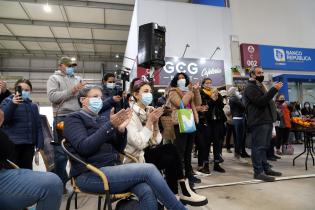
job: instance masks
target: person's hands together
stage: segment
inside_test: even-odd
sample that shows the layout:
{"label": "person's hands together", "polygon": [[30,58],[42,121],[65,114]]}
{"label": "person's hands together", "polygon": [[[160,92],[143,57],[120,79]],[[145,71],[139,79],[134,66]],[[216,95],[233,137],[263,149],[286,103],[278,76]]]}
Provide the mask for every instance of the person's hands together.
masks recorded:
{"label": "person's hands together", "polygon": [[150,129],[151,131],[152,127],[152,126],[155,122],[156,124],[163,113],[164,109],[161,107],[160,107],[156,109],[152,108],[151,111],[148,112],[148,117],[146,125],[146,127]]}
{"label": "person's hands together", "polygon": [[72,91],[74,94],[78,92],[82,89],[84,88],[87,83],[81,80],[80,82],[73,87]]}
{"label": "person's hands together", "polygon": [[115,102],[117,103],[121,101],[122,97],[118,95],[112,97]]}
{"label": "person's hands together", "polygon": [[110,115],[110,121],[113,126],[114,127],[120,131],[118,132],[124,132],[124,131],[126,127],[129,123],[132,115],[132,110],[128,108],[129,109],[123,109],[118,112],[119,113],[114,114],[114,108],[112,108]]}

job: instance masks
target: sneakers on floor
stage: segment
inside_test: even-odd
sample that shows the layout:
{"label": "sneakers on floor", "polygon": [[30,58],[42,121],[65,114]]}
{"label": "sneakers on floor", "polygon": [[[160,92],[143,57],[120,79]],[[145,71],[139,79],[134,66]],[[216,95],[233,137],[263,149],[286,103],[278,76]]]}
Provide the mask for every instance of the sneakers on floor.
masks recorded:
{"label": "sneakers on floor", "polygon": [[204,166],[199,168],[196,172],[197,175],[200,176],[204,177],[207,176],[211,175],[210,169],[209,168],[209,164],[204,164]]}
{"label": "sneakers on floor", "polygon": [[188,178],[189,182],[199,184],[197,183],[201,183],[201,179],[198,178],[192,175],[189,177]]}
{"label": "sneakers on floor", "polygon": [[215,163],[213,169],[213,170],[221,173],[225,173],[225,169],[224,169],[217,163]]}
{"label": "sneakers on floor", "polygon": [[275,180],[275,178],[271,176],[269,176],[263,173],[259,173],[261,174],[254,174],[254,179],[263,180],[261,181],[270,182],[274,182]]}
{"label": "sneakers on floor", "polygon": [[265,174],[271,176],[282,176],[282,173],[280,172],[275,171],[271,169],[270,169],[266,171],[265,170]]}

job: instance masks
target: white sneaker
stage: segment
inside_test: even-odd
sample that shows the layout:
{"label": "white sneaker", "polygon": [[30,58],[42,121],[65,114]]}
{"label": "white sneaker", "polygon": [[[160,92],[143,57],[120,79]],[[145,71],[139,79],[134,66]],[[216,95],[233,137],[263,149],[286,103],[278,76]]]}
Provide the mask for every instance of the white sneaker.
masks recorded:
{"label": "white sneaker", "polygon": [[207,204],[208,202],[207,198],[204,196],[197,194],[191,190],[190,186],[189,185],[188,179],[185,179],[185,181],[179,181],[179,186],[180,184],[179,191],[180,200],[184,205],[187,204],[193,206],[203,206]]}

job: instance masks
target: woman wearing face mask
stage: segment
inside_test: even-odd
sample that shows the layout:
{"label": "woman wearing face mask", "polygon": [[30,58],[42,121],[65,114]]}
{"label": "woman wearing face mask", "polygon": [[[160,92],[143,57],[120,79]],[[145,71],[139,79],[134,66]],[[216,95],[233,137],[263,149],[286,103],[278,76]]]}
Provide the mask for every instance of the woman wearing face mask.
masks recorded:
{"label": "woman wearing face mask", "polygon": [[[167,185],[160,173],[153,164],[141,163],[122,164],[118,153],[124,150],[126,143],[126,138],[127,134],[126,127],[129,123],[132,115],[132,110],[128,109],[123,109],[114,115],[114,109],[112,108],[107,120],[100,113],[103,107],[102,96],[102,88],[95,86],[88,86],[80,91],[78,97],[79,102],[82,107],[80,111],[70,114],[66,117],[64,133],[66,139],[70,144],[69,150],[74,154],[82,157],[87,162],[102,170],[106,175],[110,188],[110,193],[120,193],[130,191],[136,195],[139,200],[137,209],[144,210],[150,209],[154,210],[158,209],[157,199],[164,204],[167,209],[182,210],[186,209],[176,198]],[[92,172],[86,170],[85,166],[73,160],[70,172],[73,177],[76,177],[76,183],[83,191],[99,193],[104,192],[104,187],[100,178]]]}
{"label": "woman wearing face mask", "polygon": [[32,164],[34,153],[38,151],[43,148],[43,137],[42,130],[39,113],[38,106],[32,102],[30,98],[32,89],[32,85],[30,81],[25,79],[19,79],[15,84],[15,89],[20,89],[21,93],[17,92],[11,96],[8,97],[1,103],[0,108],[3,110],[5,118],[2,129],[9,137],[15,145],[14,153],[12,155],[9,159],[22,168],[32,169]]}
{"label": "woman wearing face mask", "polygon": [[277,127],[276,125],[276,134],[277,138],[276,147],[276,152],[278,155],[282,155],[282,153],[280,149],[282,145],[284,145],[288,143],[288,141],[291,125],[291,120],[290,111],[288,107],[287,103],[285,103],[285,98],[284,94],[278,94],[276,97],[276,101],[277,113],[280,123]]}
{"label": "woman wearing face mask", "polygon": [[224,108],[223,97],[219,93],[217,89],[211,88],[212,80],[209,78],[205,78],[202,82],[202,88],[200,92],[202,100],[202,104],[207,106],[208,109],[203,114],[203,118],[200,122],[202,135],[202,141],[204,145],[199,147],[203,148],[201,155],[201,159],[198,160],[199,170],[200,172],[208,174],[210,173],[209,166],[209,152],[212,141],[213,143],[214,165],[213,170],[219,172],[224,173],[225,171],[219,164],[224,161],[221,156],[222,146],[225,130],[224,124],[226,119],[223,109]]}
{"label": "woman wearing face mask", "polygon": [[131,108],[133,112],[131,120],[127,127],[128,130],[126,152],[127,152],[135,157],[141,162],[153,163],[159,170],[165,170],[165,178],[170,188],[174,194],[178,195],[180,199],[183,203],[192,205],[193,206],[201,206],[207,204],[207,199],[203,196],[196,194],[191,190],[187,179],[184,178],[182,165],[176,147],[172,144],[167,144],[161,145],[162,137],[159,129],[158,122],[160,117],[163,113],[163,109],[162,107],[155,109],[149,106],[152,101],[152,90],[149,84],[141,80],[137,80],[133,85],[132,92],[135,103],[132,104]]}
{"label": "woman wearing face mask", "polygon": [[181,101],[183,102],[184,106],[193,110],[195,122],[197,125],[199,120],[197,111],[195,106],[199,106],[201,103],[199,89],[198,85],[193,86],[190,82],[188,76],[184,73],[179,73],[174,76],[171,82],[167,100],[170,102],[171,109],[173,110],[172,117],[173,117],[174,129],[176,138],[173,142],[176,147],[181,159],[182,165],[185,171],[184,175],[188,178],[191,185],[195,183],[201,183],[201,180],[193,175],[193,172],[191,164],[191,155],[193,147],[194,137],[195,139],[195,133],[180,133],[179,131],[178,118],[177,120],[176,110],[180,108]]}

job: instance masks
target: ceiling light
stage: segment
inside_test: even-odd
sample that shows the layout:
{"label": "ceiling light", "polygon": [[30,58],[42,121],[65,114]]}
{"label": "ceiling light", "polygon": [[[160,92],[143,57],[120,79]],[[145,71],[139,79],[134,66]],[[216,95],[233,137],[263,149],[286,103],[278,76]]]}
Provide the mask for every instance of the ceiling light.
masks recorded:
{"label": "ceiling light", "polygon": [[50,13],[52,11],[51,7],[48,3],[48,2],[43,6],[43,10],[48,13]]}
{"label": "ceiling light", "polygon": [[76,61],[76,59],[77,58],[73,57],[72,56],[71,61],[75,62],[73,61]]}
{"label": "ceiling light", "polygon": [[118,58],[119,58],[119,54],[116,54],[115,57]]}
{"label": "ceiling light", "polygon": [[206,58],[200,58],[200,63],[202,64],[206,62]]}
{"label": "ceiling light", "polygon": [[118,64],[116,64],[115,67],[118,68]]}

